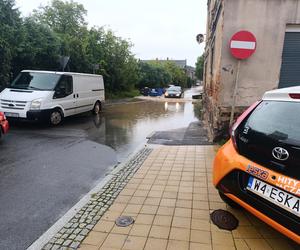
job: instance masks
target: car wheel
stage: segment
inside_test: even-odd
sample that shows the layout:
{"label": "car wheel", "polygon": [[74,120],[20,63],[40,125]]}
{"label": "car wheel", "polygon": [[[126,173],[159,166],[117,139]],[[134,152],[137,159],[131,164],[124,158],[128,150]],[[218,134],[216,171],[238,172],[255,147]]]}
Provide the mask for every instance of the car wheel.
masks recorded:
{"label": "car wheel", "polygon": [[222,200],[228,205],[233,208],[241,208],[241,206],[235,202],[219,191],[219,194]]}
{"label": "car wheel", "polygon": [[63,118],[62,112],[58,109],[56,109],[50,112],[49,120],[50,124],[54,126],[58,125],[62,122]]}
{"label": "car wheel", "polygon": [[97,101],[94,106],[93,111],[92,109],[93,114],[97,115],[98,114],[101,112],[101,103],[98,101]]}

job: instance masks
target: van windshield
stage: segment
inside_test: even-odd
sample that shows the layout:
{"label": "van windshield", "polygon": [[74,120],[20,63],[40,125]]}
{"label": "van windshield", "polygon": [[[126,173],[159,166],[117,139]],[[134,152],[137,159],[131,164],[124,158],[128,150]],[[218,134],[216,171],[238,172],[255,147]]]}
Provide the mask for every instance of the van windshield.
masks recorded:
{"label": "van windshield", "polygon": [[12,83],[10,86],[11,88],[22,89],[43,90],[47,91],[48,90],[54,90],[55,87],[61,76],[56,74],[50,73],[29,72],[21,72]]}

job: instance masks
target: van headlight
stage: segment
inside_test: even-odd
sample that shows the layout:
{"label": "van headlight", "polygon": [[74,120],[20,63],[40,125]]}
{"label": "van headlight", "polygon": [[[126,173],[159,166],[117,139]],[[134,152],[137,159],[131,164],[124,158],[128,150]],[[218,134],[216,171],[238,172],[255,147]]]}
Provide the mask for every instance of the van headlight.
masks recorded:
{"label": "van headlight", "polygon": [[39,99],[33,100],[31,103],[30,109],[33,110],[39,110],[41,106],[42,99],[40,97]]}

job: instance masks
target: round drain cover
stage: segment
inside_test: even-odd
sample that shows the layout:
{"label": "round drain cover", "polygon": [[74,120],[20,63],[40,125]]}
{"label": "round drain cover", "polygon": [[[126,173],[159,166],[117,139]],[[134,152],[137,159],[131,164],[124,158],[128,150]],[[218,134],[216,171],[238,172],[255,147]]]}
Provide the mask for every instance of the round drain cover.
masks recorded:
{"label": "round drain cover", "polygon": [[238,226],[239,222],[237,218],[234,215],[227,211],[220,209],[213,211],[210,216],[213,223],[221,229],[230,230],[230,231],[236,229]]}
{"label": "round drain cover", "polygon": [[117,218],[115,222],[116,225],[122,227],[126,227],[132,224],[133,222],[134,224],[134,219],[132,217],[128,216],[121,216]]}

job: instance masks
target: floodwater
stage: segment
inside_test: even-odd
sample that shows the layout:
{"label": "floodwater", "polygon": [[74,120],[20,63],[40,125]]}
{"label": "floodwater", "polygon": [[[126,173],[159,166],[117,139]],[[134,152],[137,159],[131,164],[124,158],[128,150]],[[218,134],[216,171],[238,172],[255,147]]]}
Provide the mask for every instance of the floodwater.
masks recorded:
{"label": "floodwater", "polygon": [[[99,116],[91,116],[90,114],[86,114],[76,117],[72,117],[66,120],[63,126],[65,128],[79,128],[84,129],[87,134],[88,139],[112,147],[116,152],[120,162],[142,144],[146,142],[146,137],[156,131],[163,131],[186,127],[192,122],[197,120],[194,113],[194,106],[191,101],[185,102],[177,102],[173,99],[168,102],[154,101],[139,101],[121,104],[116,104],[109,106],[107,106]],[[194,88],[185,91],[185,98],[190,99],[193,94],[197,93],[198,89]]]}

